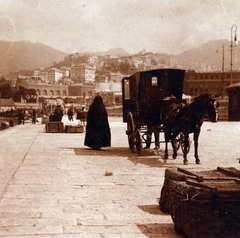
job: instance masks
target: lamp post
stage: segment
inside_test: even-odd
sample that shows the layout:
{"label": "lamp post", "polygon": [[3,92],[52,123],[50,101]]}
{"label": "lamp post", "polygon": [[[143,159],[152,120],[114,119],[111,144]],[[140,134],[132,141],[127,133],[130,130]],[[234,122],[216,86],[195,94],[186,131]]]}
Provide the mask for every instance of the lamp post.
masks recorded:
{"label": "lamp post", "polygon": [[232,78],[233,62],[233,56],[232,58],[233,52],[233,42],[232,38],[233,28],[235,28],[234,31],[234,40],[236,43],[237,39],[237,34],[236,36],[237,29],[237,25],[235,24],[233,24],[231,28],[231,47],[230,45],[231,49],[230,47],[231,55],[230,69],[230,73],[231,85],[232,83]]}
{"label": "lamp post", "polygon": [[224,91],[224,46],[223,44],[222,53],[222,97],[223,99]]}

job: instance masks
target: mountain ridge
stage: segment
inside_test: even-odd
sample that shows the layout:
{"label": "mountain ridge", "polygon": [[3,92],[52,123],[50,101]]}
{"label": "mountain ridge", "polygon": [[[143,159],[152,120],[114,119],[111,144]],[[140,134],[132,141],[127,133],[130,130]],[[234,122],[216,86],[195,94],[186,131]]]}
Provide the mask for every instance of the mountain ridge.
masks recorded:
{"label": "mountain ridge", "polygon": [[62,59],[69,54],[57,50],[51,47],[44,45],[41,43],[32,43],[28,41],[15,41],[17,42],[0,41],[0,75],[6,74],[10,72],[22,70],[32,70],[43,67],[44,68],[56,61],[64,60]]}
{"label": "mountain ridge", "polygon": [[[31,70],[50,67],[52,65],[56,62],[63,61],[65,57],[71,54],[60,51],[40,43],[32,43],[29,41],[15,41],[17,42],[0,41],[0,76],[4,76],[12,72],[16,72],[23,70]],[[198,47],[186,50],[179,54],[173,55],[177,60],[176,66],[187,70],[189,69],[197,71],[217,71],[222,70],[224,62],[224,70],[230,70],[230,41],[226,40],[216,40],[214,41],[210,41]],[[104,56],[108,55],[122,57],[132,55],[130,54],[120,47],[106,51],[90,52],[82,52],[81,55],[88,54],[98,55]],[[237,55],[240,55],[240,47],[233,46],[233,61],[234,69],[238,71],[238,65],[240,65],[240,60]],[[136,56],[147,52],[146,50],[142,50],[137,54],[133,54]],[[163,55],[168,55],[170,58],[170,54],[162,54]]]}
{"label": "mountain ridge", "polygon": [[[225,39],[226,40],[213,40],[201,45],[198,47],[189,49],[177,55],[178,60],[184,68],[193,69],[197,71],[220,71],[225,70],[230,71],[230,63],[231,59],[230,55],[231,43],[230,41]],[[240,55],[240,47],[238,47],[233,44],[233,70],[240,70],[237,66],[240,62],[238,55]]]}

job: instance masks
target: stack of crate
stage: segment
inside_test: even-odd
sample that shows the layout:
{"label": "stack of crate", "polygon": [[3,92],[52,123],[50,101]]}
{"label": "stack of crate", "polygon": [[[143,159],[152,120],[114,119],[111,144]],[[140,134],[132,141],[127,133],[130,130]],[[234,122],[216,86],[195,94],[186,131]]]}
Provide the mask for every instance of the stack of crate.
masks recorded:
{"label": "stack of crate", "polygon": [[82,125],[66,125],[65,128],[65,133],[83,133],[84,131],[84,126]]}

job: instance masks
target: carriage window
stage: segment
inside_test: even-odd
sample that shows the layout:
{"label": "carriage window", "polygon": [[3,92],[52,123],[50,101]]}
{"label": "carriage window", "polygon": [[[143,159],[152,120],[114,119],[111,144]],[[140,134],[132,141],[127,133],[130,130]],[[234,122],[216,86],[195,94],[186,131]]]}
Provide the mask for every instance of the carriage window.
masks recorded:
{"label": "carriage window", "polygon": [[152,77],[152,86],[158,86],[158,81],[157,77]]}
{"label": "carriage window", "polygon": [[130,97],[130,84],[129,80],[125,80],[124,83],[124,97],[126,101],[128,99],[129,101]]}
{"label": "carriage window", "polygon": [[231,109],[236,109],[237,105],[237,99],[236,95],[232,95],[231,105]]}

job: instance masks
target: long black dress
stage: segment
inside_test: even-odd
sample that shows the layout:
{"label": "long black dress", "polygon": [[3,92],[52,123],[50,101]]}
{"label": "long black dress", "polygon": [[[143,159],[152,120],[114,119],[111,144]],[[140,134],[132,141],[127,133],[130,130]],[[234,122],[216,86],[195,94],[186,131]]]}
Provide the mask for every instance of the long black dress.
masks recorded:
{"label": "long black dress", "polygon": [[93,102],[90,106],[88,113],[87,118],[86,132],[84,145],[85,145],[92,148],[97,150],[101,148],[102,147],[107,147],[111,146],[111,136],[107,112],[103,103],[103,101],[101,97],[100,96],[96,96]]}
{"label": "long black dress", "polygon": [[54,121],[58,121],[61,122],[63,115],[63,111],[60,105],[58,105],[54,112]]}

